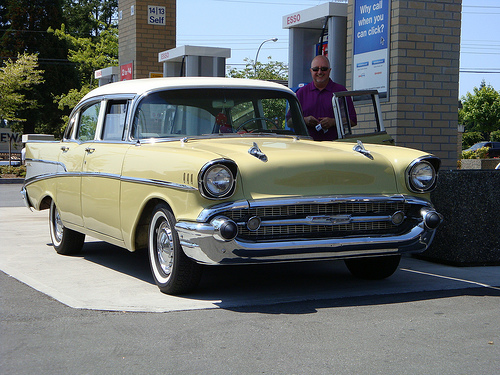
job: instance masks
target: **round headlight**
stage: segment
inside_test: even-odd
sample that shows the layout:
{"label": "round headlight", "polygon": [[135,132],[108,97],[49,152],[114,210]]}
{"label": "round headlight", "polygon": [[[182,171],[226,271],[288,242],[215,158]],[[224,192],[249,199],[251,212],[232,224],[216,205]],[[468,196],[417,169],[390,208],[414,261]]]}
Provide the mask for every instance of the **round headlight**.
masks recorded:
{"label": "round headlight", "polygon": [[419,161],[412,166],[409,171],[409,182],[411,190],[423,192],[427,191],[433,188],[436,182],[436,171],[432,164],[426,161]]}
{"label": "round headlight", "polygon": [[209,196],[217,198],[223,197],[231,192],[234,184],[234,180],[233,175],[231,171],[227,166],[221,164],[217,164],[208,168],[205,172],[202,180],[204,189]]}

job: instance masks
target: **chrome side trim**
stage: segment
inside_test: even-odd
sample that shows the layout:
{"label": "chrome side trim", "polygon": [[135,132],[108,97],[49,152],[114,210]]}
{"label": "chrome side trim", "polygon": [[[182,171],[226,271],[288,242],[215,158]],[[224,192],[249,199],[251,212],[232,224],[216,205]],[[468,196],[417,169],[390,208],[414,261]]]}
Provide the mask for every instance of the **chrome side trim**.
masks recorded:
{"label": "chrome side trim", "polygon": [[131,177],[121,176],[120,180],[123,182],[126,182],[142,184],[160,187],[174,188],[175,189],[190,191],[194,191],[199,190],[195,187],[183,184],[176,183],[159,180],[151,179],[135,178]]}
{"label": "chrome side trim", "polygon": [[197,188],[192,186],[170,182],[152,179],[135,178],[106,173],[92,172],[59,172],[55,173],[48,173],[35,176],[25,179],[24,187],[33,183],[44,180],[49,179],[63,177],[91,177],[113,179],[131,183],[143,184],[152,186],[172,188],[174,189],[190,191],[194,191],[198,190]]}
{"label": "chrome side trim", "polygon": [[58,172],[56,173],[51,173],[43,174],[24,179],[26,180],[25,181],[24,186],[27,186],[34,183],[45,180],[60,177],[79,177],[82,175],[79,173],[62,172]]}
{"label": "chrome side trim", "polygon": [[32,162],[50,164],[57,165],[61,166],[66,172],[66,168],[64,164],[60,162],[56,161],[47,160],[41,159],[36,159],[30,158],[25,160],[27,161],[25,162]]}

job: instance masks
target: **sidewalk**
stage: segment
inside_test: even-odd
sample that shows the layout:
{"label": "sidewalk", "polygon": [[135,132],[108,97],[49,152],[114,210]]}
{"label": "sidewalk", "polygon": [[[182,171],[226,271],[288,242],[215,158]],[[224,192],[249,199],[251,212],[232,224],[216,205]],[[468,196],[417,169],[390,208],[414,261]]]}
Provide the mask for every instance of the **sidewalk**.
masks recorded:
{"label": "sidewalk", "polygon": [[0,269],[7,274],[71,307],[98,310],[159,312],[240,307],[305,301],[326,300],[369,296],[410,295],[422,292],[458,291],[479,288],[493,295],[500,295],[500,267],[454,267],[436,264],[408,257],[403,258],[399,270],[390,278],[377,282],[354,279],[350,274],[342,261],[334,262],[271,265],[265,266],[207,267],[197,293],[179,297],[169,296],[161,293],[153,283],[146,254],[136,254],[93,239],[88,239],[80,256],[59,256],[50,245],[47,220],[47,211],[31,212],[24,207],[1,207],[0,212],[0,230],[3,236],[0,248]]}

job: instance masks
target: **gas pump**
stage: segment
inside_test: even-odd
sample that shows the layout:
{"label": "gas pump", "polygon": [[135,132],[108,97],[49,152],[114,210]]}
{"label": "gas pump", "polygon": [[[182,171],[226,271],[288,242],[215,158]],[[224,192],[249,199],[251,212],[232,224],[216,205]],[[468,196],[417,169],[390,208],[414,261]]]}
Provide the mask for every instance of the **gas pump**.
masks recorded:
{"label": "gas pump", "polygon": [[289,87],[296,88],[302,83],[311,81],[311,77],[309,72],[310,64],[314,56],[322,54],[328,57],[332,68],[330,76],[332,80],[345,86],[346,80],[346,46],[347,24],[347,3],[333,3],[329,2],[284,16],[282,20],[282,27],[289,30]]}
{"label": "gas pump", "polygon": [[166,51],[160,52],[158,56],[159,62],[163,63],[163,77],[193,77],[197,76],[208,77],[224,77],[225,73],[226,59],[231,57],[231,49],[227,48],[192,46],[187,45],[174,48]]}

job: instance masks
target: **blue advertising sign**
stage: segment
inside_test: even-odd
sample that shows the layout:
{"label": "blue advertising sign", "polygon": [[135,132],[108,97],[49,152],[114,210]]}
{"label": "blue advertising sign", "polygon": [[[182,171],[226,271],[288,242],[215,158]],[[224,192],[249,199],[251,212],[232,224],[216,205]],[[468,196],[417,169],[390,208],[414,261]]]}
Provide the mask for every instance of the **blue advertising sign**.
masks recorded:
{"label": "blue advertising sign", "polygon": [[353,88],[356,90],[377,89],[383,98],[387,95],[388,88],[389,50],[390,14],[389,10],[390,4],[390,0],[355,0],[354,4],[353,63]]}

